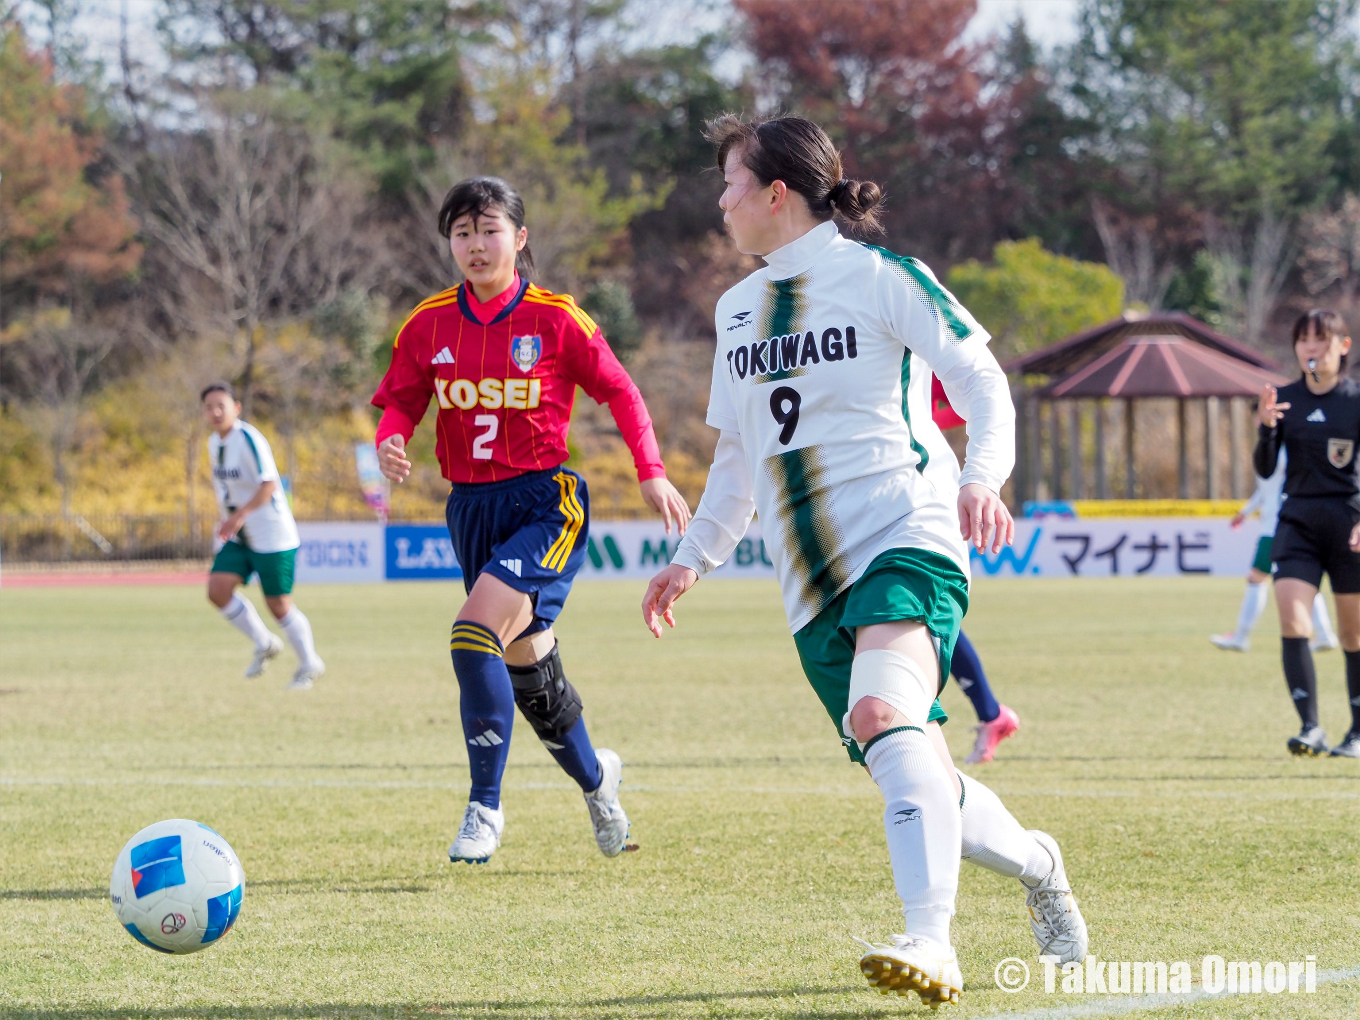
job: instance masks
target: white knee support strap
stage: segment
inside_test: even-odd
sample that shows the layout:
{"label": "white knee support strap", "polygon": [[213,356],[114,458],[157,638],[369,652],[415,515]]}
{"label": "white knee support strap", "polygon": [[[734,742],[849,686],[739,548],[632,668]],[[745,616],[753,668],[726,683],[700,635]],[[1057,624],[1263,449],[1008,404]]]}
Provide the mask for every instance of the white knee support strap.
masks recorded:
{"label": "white knee support strap", "polygon": [[876,649],[858,653],[853,660],[847,711],[841,724],[845,733],[858,741],[851,728],[850,713],[859,700],[866,697],[874,697],[890,705],[908,719],[911,724],[922,728],[926,725],[930,708],[938,693],[938,684],[915,660],[900,652],[884,649]]}

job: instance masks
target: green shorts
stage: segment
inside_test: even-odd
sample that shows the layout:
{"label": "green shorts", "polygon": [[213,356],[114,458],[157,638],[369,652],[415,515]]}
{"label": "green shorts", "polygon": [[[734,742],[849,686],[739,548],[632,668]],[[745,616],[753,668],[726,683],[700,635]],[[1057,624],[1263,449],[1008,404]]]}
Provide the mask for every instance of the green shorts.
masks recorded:
{"label": "green shorts", "polygon": [[274,597],[291,594],[294,580],[296,549],[267,553],[255,551],[233,540],[225,543],[215,557],[211,569],[211,573],[227,573],[239,575],[248,583],[252,575],[258,572],[262,590],[267,597]]}
{"label": "green shorts", "polygon": [[[967,580],[956,564],[939,553],[899,547],[876,556],[863,575],[793,636],[805,673],[832,720],[852,761],[864,763],[856,742],[841,730],[843,718],[850,707],[848,703],[856,627],[902,620],[916,620],[925,624],[939,649],[941,690],[950,673],[952,654],[968,603]],[[936,698],[927,721],[947,722],[947,716]]]}
{"label": "green shorts", "polygon": [[1273,536],[1261,536],[1258,541],[1254,560],[1252,564],[1253,568],[1268,575],[1272,573],[1272,561],[1271,556],[1273,541]]}

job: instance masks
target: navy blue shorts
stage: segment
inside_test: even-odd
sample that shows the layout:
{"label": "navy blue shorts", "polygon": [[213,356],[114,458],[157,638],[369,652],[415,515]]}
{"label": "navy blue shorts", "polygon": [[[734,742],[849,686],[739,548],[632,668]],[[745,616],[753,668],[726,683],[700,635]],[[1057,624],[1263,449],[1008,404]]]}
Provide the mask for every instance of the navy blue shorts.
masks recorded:
{"label": "navy blue shorts", "polygon": [[560,614],[574,579],[585,559],[588,537],[588,490],[583,478],[569,469],[561,467],[524,474],[502,482],[454,484],[447,500],[446,518],[454,550],[463,572],[465,588],[470,592],[477,577],[485,572],[531,597],[535,619],[524,635],[547,629]]}

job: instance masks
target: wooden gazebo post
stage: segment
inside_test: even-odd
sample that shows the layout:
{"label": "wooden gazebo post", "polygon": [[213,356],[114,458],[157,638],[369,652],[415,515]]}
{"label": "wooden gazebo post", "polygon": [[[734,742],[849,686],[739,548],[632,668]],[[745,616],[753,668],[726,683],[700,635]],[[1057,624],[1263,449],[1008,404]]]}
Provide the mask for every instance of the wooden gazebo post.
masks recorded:
{"label": "wooden gazebo post", "polygon": [[1187,424],[1187,414],[1186,397],[1177,397],[1177,433],[1178,455],[1178,497],[1183,500],[1189,498],[1188,473]]}
{"label": "wooden gazebo post", "polygon": [[1205,399],[1205,423],[1206,497],[1211,500],[1217,499],[1217,486],[1216,473],[1219,421],[1219,397],[1210,396]]}
{"label": "wooden gazebo post", "polygon": [[1243,428],[1242,414],[1243,402],[1240,398],[1232,397],[1229,399],[1230,471],[1230,480],[1231,498],[1240,499],[1243,495],[1243,479],[1242,448],[1241,443]]}
{"label": "wooden gazebo post", "polygon": [[1052,490],[1051,499],[1058,500],[1064,498],[1063,489],[1063,476],[1061,422],[1061,417],[1058,404],[1050,399],[1047,403],[1049,410],[1052,470],[1051,481]]}
{"label": "wooden gazebo post", "polygon": [[1074,400],[1069,402],[1069,462],[1069,473],[1072,491],[1071,498],[1080,499],[1084,498],[1081,447],[1081,401]]}
{"label": "wooden gazebo post", "polygon": [[1094,466],[1095,474],[1096,498],[1101,501],[1109,498],[1106,467],[1104,422],[1105,402],[1104,398],[1097,398],[1094,403],[1095,462]]}
{"label": "wooden gazebo post", "polygon": [[1136,457],[1135,434],[1135,403],[1133,398],[1126,398],[1124,419],[1125,429],[1125,456],[1126,466],[1125,499],[1136,499]]}

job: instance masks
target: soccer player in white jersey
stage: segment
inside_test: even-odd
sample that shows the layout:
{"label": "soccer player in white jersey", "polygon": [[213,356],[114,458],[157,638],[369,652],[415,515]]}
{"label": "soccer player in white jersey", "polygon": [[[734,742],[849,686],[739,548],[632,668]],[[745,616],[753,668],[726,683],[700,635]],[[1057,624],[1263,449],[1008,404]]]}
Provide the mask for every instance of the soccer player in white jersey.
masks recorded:
{"label": "soccer player in white jersey", "polygon": [[[851,758],[865,765],[885,798],[884,822],[895,885],[904,907],[905,934],[866,948],[860,969],[880,992],[916,993],[931,1006],[956,1000],[963,984],[950,934],[961,857],[1022,882],[1040,952],[1072,962],[1086,957],[1087,931],[1070,890],[1056,841],[1019,825],[989,788],[956,772],[938,724],[945,719],[937,700],[968,599],[969,544],[998,551],[1013,536],[1013,521],[998,495],[1014,459],[1014,413],[1005,377],[987,346],[989,336],[920,262],[841,237],[832,217],[873,228],[881,192],[874,183],[843,180],[841,158],[822,129],[802,118],[783,117],[752,124],[728,115],[709,125],[727,187],[719,204],[738,250],[763,256],[767,265],[728,291],[716,305],[717,345],[707,422],[721,432],[702,502],[671,564],[651,580],[642,605],[644,621],[658,638],[677,598],[730,555],[758,510],[804,671],[833,721]],[[931,415],[931,371],[969,427],[963,472]]]}
{"label": "soccer player in white jersey", "polygon": [[229,383],[215,382],[206,387],[199,396],[204,417],[210,428],[208,450],[215,491],[223,519],[215,536],[222,542],[209,574],[208,597],[230,623],[254,642],[255,654],[244,675],[248,678],[258,677],[282,650],[284,644],[266,627],[253,604],[235,590],[258,573],[267,604],[297,654],[299,664],[287,688],[306,691],[324,673],[325,665],[316,652],[309,620],[292,602],[295,556],[300,543],[297,527],[282,490],[280,478],[268,441],[257,429],[239,418],[241,407]]}
{"label": "soccer player in white jersey", "polygon": [[[1230,521],[1231,527],[1236,531],[1253,512],[1259,514],[1261,529],[1253,562],[1249,570],[1236,628],[1232,633],[1210,635],[1211,642],[1221,649],[1245,652],[1249,650],[1251,633],[1265,608],[1268,598],[1267,583],[1272,575],[1272,547],[1282,501],[1287,461],[1286,451],[1281,448],[1274,473],[1267,477],[1258,476],[1254,493]],[[1312,608],[1314,635],[1309,647],[1314,651],[1335,649],[1341,645],[1334,629],[1322,593],[1318,592],[1314,598]]]}

